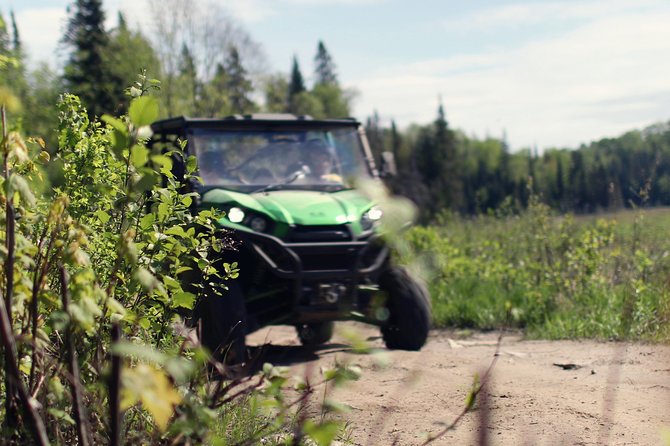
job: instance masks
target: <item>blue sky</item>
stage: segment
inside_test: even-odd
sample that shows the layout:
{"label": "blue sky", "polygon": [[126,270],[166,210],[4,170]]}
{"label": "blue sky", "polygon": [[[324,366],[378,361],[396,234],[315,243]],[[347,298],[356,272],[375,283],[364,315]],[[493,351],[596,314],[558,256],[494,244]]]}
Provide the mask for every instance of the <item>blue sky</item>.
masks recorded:
{"label": "blue sky", "polygon": [[[427,123],[434,119],[441,96],[451,126],[477,137],[506,135],[513,149],[525,147],[570,147],[670,119],[670,2],[666,0],[550,0],[545,1],[417,0],[223,0],[214,2],[223,7],[263,46],[270,72],[288,72],[293,54],[297,55],[304,75],[309,78],[318,39],[322,39],[336,61],[341,83],[358,91],[354,109],[355,116],[363,120],[376,109],[384,120],[394,119],[401,127],[413,122]],[[54,47],[60,37],[67,0],[0,0],[0,10],[6,17],[10,8],[14,8],[22,37],[33,59],[47,60],[55,65]],[[145,0],[103,0],[109,17],[114,17],[119,8],[129,13],[131,23],[142,23],[146,11]]]}

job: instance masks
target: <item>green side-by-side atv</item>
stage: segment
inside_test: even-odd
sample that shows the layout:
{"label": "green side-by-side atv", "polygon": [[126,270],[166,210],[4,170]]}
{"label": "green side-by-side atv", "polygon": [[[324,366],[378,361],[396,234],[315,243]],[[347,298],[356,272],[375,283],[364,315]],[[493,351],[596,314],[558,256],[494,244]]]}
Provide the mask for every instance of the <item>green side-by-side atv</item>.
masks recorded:
{"label": "green side-by-side atv", "polygon": [[167,150],[185,140],[187,154],[197,157],[201,182],[192,186],[200,194],[200,208],[217,208],[226,212],[218,224],[230,230],[238,248],[224,252],[224,262],[238,262],[240,277],[226,282],[228,289],[223,296],[201,296],[194,312],[204,344],[217,353],[224,352],[237,361],[245,361],[245,335],[261,327],[278,324],[295,326],[301,342],[307,346],[315,346],[328,341],[332,337],[334,320],[356,320],[380,326],[386,346],[393,349],[419,350],[426,342],[431,318],[429,297],[424,286],[393,261],[377,229],[384,216],[381,210],[354,187],[361,180],[378,181],[378,175],[361,124],[351,119],[316,120],[306,116],[282,115],[252,115],[213,119],[173,118],[154,122],[152,144]]}

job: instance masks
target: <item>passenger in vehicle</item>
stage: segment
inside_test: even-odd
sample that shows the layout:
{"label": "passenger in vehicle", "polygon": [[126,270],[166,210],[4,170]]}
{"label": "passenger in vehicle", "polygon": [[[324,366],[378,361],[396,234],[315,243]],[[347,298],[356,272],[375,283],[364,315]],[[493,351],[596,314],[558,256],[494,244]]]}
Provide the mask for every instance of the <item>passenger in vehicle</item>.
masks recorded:
{"label": "passenger in vehicle", "polygon": [[307,142],[305,147],[306,155],[306,162],[309,169],[308,178],[320,181],[331,182],[342,182],[342,178],[335,170],[336,165],[335,160],[335,156],[332,148],[321,139],[314,139]]}

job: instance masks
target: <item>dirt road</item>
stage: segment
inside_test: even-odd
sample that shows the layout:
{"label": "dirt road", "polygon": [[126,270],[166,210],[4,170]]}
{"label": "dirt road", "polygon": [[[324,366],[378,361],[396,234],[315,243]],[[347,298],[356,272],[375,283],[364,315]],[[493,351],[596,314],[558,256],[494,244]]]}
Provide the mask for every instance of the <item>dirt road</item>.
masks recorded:
{"label": "dirt road", "polygon": [[[465,416],[455,429],[435,441],[436,445],[454,445],[477,444],[485,434],[490,444],[528,445],[573,444],[585,445],[598,444],[655,445],[670,441],[670,346],[579,341],[525,341],[517,334],[506,334],[503,338],[488,388],[488,411],[478,408]],[[316,379],[321,367],[346,362],[359,366],[363,373],[359,380],[333,391],[329,396],[351,409],[344,417],[350,423],[349,445],[420,445],[426,440],[428,433],[439,433],[462,412],[475,373],[482,374],[494,358],[498,333],[477,333],[464,337],[449,331],[434,331],[422,352],[386,351],[376,329],[358,324],[339,323],[334,340],[312,354],[299,347],[293,327],[272,327],[253,334],[247,339],[250,345],[270,344],[266,358],[276,364],[291,366],[295,374],[310,374]],[[380,352],[372,355],[353,354],[351,350],[351,329]]]}

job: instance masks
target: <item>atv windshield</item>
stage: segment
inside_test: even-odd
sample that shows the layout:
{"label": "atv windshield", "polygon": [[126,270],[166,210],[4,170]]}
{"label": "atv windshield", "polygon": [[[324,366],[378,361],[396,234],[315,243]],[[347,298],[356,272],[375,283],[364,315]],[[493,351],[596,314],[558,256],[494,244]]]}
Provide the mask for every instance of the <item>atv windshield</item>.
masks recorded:
{"label": "atv windshield", "polygon": [[264,130],[247,129],[231,130],[193,129],[189,139],[189,150],[198,159],[199,173],[206,188],[224,188],[247,192],[256,191],[286,189],[339,190],[352,187],[356,179],[371,178],[371,170],[366,161],[357,128],[349,126],[313,130],[280,129]]}

